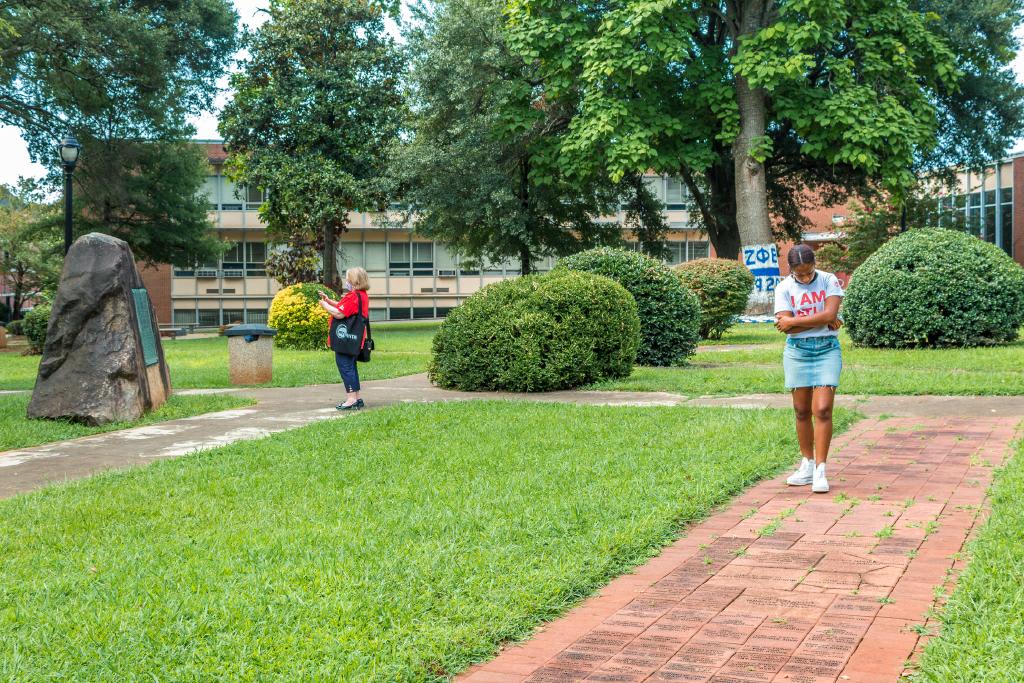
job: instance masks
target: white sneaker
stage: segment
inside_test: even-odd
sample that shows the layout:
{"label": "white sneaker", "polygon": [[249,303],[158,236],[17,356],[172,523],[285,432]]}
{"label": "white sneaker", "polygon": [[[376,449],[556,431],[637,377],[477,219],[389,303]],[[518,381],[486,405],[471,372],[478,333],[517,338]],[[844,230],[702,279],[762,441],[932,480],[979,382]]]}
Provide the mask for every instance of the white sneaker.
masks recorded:
{"label": "white sneaker", "polygon": [[803,457],[799,468],[791,475],[787,478],[786,483],[791,486],[811,485],[814,471],[814,463],[813,459]]}
{"label": "white sneaker", "polygon": [[829,492],[829,486],[825,472],[825,463],[821,463],[814,467],[813,476],[812,491],[815,493],[825,493]]}

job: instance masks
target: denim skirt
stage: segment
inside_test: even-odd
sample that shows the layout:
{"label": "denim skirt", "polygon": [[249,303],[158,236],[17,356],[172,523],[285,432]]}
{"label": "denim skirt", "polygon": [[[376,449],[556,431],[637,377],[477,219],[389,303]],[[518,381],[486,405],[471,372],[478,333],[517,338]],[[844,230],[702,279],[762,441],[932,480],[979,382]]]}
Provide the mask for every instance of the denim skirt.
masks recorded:
{"label": "denim skirt", "polygon": [[787,338],[783,359],[786,389],[825,386],[838,387],[842,364],[840,344],[835,335],[803,338]]}

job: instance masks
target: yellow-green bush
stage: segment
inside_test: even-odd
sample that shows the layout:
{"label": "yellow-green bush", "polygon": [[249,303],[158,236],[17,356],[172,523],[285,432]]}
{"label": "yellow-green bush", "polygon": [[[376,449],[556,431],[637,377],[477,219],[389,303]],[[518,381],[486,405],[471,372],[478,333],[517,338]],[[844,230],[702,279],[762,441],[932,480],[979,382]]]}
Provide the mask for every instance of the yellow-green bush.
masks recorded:
{"label": "yellow-green bush", "polygon": [[327,342],[330,320],[330,316],[319,304],[319,292],[324,292],[333,300],[338,296],[328,288],[317,283],[299,283],[281,289],[275,296],[270,306],[268,325],[278,330],[274,340],[275,345],[282,348],[309,350],[328,348]]}

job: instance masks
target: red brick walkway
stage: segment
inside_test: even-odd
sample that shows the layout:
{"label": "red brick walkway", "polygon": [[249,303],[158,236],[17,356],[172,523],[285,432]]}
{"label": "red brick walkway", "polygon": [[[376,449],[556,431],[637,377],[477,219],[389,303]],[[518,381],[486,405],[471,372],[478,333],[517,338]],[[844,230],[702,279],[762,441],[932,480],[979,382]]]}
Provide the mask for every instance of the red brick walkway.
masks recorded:
{"label": "red brick walkway", "polygon": [[786,488],[783,475],[755,486],[632,574],[620,577],[566,616],[548,625],[523,644],[506,648],[496,659],[468,670],[457,680],[467,683],[557,683],[579,681],[725,683],[786,682],[801,683],[897,681],[924,640],[938,627],[929,611],[949,590],[964,561],[958,554],[982,514],[986,491],[994,470],[1008,454],[1018,420],[1009,418],[939,419],[864,420],[836,441],[829,467],[830,494],[813,496],[808,487]]}

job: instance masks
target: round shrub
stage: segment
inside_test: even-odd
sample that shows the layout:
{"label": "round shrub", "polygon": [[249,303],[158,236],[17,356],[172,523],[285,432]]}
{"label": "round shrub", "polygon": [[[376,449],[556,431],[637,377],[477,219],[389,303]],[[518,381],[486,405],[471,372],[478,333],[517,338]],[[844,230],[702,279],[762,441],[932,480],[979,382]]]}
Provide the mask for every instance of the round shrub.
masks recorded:
{"label": "round shrub", "polygon": [[299,283],[281,289],[275,296],[271,304],[267,324],[278,331],[273,339],[276,347],[305,350],[326,349],[330,320],[330,316],[319,304],[319,292],[324,292],[332,299],[337,299],[336,294],[326,287],[317,283]]}
{"label": "round shrub", "polygon": [[570,256],[560,261],[558,269],[592,272],[609,277],[622,285],[636,300],[641,326],[641,343],[636,362],[642,365],[666,366],[681,362],[696,351],[700,328],[700,305],[696,295],[685,288],[679,278],[666,266],[658,260],[637,252],[611,248],[598,248]]}
{"label": "round shrub", "polygon": [[736,317],[744,313],[754,282],[753,274],[740,261],[715,258],[702,258],[676,265],[676,271],[685,286],[697,295],[700,303],[700,336],[706,339],[720,339]]}
{"label": "round shrub", "polygon": [[851,338],[857,344],[876,347],[960,347],[999,343],[1014,340],[1024,319],[1024,270],[996,246],[959,231],[943,229],[915,229],[902,234],[882,246],[854,271],[841,312]]}
{"label": "round shrub", "polygon": [[498,390],[535,392],[572,388],[602,379],[629,376],[637,352],[640,324],[634,299],[625,289],[610,279],[586,273],[557,272],[528,276],[487,285],[449,313],[433,339],[433,353],[429,368],[430,380],[442,387],[470,391]]}
{"label": "round shrub", "polygon": [[25,314],[23,321],[23,330],[29,344],[30,350],[35,353],[41,353],[45,343],[48,324],[51,312],[51,304],[47,303],[40,303],[33,307],[30,311]]}

